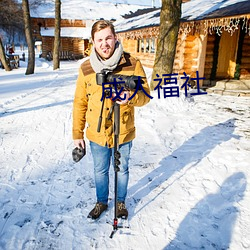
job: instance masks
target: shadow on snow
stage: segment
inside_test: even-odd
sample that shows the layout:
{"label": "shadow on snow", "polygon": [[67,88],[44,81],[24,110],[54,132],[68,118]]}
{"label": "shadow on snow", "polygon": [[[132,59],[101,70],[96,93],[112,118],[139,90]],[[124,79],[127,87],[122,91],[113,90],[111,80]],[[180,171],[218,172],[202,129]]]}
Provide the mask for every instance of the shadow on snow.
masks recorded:
{"label": "shadow on snow", "polygon": [[[185,218],[179,227],[176,238],[164,250],[177,249],[186,249],[190,246],[190,249],[202,249],[205,243],[216,249],[227,249],[230,242],[232,228],[234,224],[238,210],[232,203],[241,199],[246,187],[246,178],[243,173],[237,173],[227,179],[223,184],[219,192],[216,194],[209,195],[196,205]],[[145,176],[134,185],[129,188],[129,199],[136,203],[154,191],[156,195],[143,205],[140,209],[135,212],[136,206],[133,206],[133,211],[130,210],[130,216],[132,217],[138,213],[159,196],[180,177],[167,184],[157,192],[157,188],[165,182],[177,172],[188,166],[183,175],[190,169],[197,166],[201,161],[205,157],[220,144],[234,138],[239,139],[240,137],[233,134],[235,127],[235,119],[229,119],[227,121],[211,126],[205,128],[185,142],[170,155],[161,160],[158,167]]]}
{"label": "shadow on snow", "polygon": [[207,195],[204,199],[197,203],[195,207],[191,209],[184,219],[181,223],[177,231],[176,236],[163,250],[197,249],[229,249],[233,230],[239,209],[234,204],[243,199],[247,183],[246,176],[241,171],[232,175],[225,180],[217,193]]}
{"label": "shadow on snow", "polygon": [[[185,142],[179,148],[172,152],[172,154],[162,159],[159,164],[159,167],[155,169],[149,173],[140,180],[134,185],[129,188],[128,192],[130,197],[134,200],[139,200],[143,197],[148,195],[171,177],[175,173],[186,167],[188,165],[190,165],[185,172],[189,169],[197,166],[201,160],[207,156],[214,148],[222,143],[227,141],[233,138],[239,139],[239,137],[233,134],[235,127],[235,119],[230,119],[226,121],[212,126],[209,126],[205,128]],[[140,209],[136,213],[132,213],[132,217],[133,216],[155,199],[169,187],[174,182],[170,183],[163,189],[153,198]]]}
{"label": "shadow on snow", "polygon": [[6,117],[6,116],[18,114],[31,111],[39,110],[41,109],[53,107],[63,105],[70,103],[74,102],[72,101],[74,100],[67,100],[65,101],[57,102],[49,104],[40,105],[35,107],[26,108],[22,108],[17,110],[12,111],[8,111],[1,113],[0,112],[0,117]]}

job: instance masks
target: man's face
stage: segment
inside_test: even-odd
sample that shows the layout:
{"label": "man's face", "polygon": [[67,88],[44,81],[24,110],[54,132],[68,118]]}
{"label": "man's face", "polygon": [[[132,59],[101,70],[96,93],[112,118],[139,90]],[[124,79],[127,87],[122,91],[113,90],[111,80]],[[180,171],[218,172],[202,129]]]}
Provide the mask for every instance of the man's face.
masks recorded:
{"label": "man's face", "polygon": [[108,59],[112,56],[115,49],[115,45],[117,40],[116,38],[109,27],[106,28],[101,30],[97,32],[95,32],[94,37],[94,42],[93,40],[94,46],[98,54],[104,59]]}

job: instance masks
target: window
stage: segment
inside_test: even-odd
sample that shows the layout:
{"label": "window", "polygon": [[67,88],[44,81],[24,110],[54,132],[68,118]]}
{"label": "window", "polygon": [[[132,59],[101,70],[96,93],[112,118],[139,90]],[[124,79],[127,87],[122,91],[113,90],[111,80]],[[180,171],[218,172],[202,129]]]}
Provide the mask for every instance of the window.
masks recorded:
{"label": "window", "polygon": [[143,39],[138,39],[137,42],[137,52],[140,53],[155,53],[155,38],[141,38]]}

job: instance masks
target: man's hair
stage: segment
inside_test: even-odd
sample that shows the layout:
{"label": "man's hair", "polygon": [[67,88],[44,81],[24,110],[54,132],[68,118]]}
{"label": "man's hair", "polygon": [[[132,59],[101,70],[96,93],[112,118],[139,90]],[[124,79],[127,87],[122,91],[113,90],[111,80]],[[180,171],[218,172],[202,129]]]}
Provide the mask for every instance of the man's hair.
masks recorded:
{"label": "man's hair", "polygon": [[91,37],[93,41],[94,39],[94,34],[99,31],[108,27],[110,28],[114,36],[115,36],[115,31],[114,26],[110,21],[104,20],[100,20],[96,22],[95,22],[92,27],[91,33]]}

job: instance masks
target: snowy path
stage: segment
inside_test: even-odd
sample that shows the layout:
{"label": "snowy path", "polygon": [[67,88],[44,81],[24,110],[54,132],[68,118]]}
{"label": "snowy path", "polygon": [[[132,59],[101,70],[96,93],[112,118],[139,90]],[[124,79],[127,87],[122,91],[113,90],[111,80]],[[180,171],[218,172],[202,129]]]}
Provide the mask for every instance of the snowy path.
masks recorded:
{"label": "snowy path", "polygon": [[154,99],[146,106],[138,109],[136,114],[137,136],[133,143],[127,204],[129,212],[129,221],[130,229],[119,229],[113,239],[108,238],[113,227],[105,222],[113,220],[113,174],[111,170],[110,197],[109,211],[97,223],[88,223],[86,216],[95,202],[95,193],[90,150],[87,144],[87,154],[80,163],[74,164],[71,159],[72,142],[71,137],[71,113],[73,96],[79,63],[65,62],[60,70],[53,72],[47,64],[41,62],[34,76],[24,76],[22,68],[11,73],[0,72],[0,237],[0,249],[77,249],[190,249],[250,249],[249,233],[250,229],[249,192],[250,162],[250,99],[212,95],[197,96],[194,101],[182,98]]}

